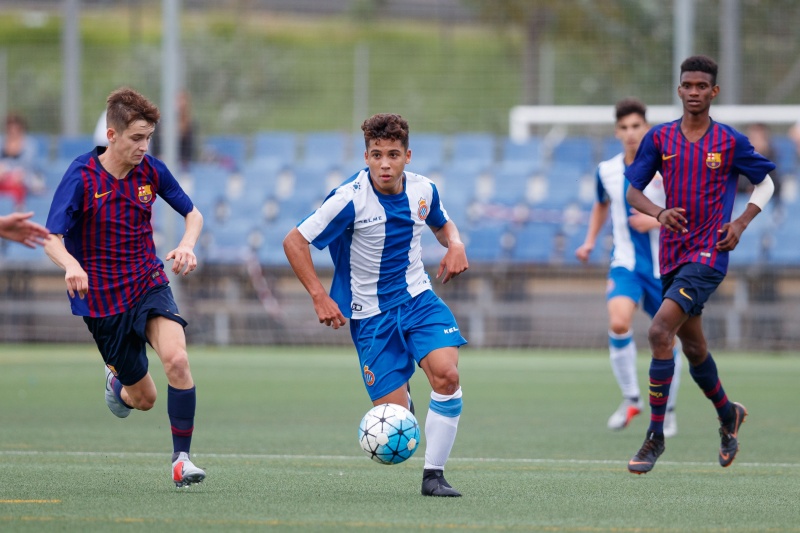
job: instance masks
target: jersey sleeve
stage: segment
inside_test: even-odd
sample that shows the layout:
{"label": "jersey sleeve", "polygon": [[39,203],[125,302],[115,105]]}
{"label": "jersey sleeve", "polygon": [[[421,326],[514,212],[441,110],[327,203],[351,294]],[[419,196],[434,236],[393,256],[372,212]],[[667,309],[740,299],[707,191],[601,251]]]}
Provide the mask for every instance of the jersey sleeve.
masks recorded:
{"label": "jersey sleeve", "polygon": [[596,179],[595,188],[595,198],[598,203],[604,204],[609,202],[610,198],[603,184],[600,173],[600,166],[598,166],[595,173],[595,181]]}
{"label": "jersey sleeve", "polygon": [[157,193],[162,198],[177,212],[184,217],[190,213],[194,207],[193,203],[189,197],[182,188],[176,179],[164,163],[154,157],[151,161],[158,176],[158,188]]}
{"label": "jersey sleeve", "polygon": [[83,164],[75,160],[70,166],[55,191],[45,225],[52,234],[68,235],[71,228],[75,225],[83,210],[84,190],[84,185],[81,175],[80,168]]}
{"label": "jersey sleeve", "polygon": [[767,174],[775,169],[776,165],[768,159],[756,151],[746,136],[737,131],[735,134],[734,165],[739,174],[746,176],[749,181],[754,184],[759,184],[764,180]]}
{"label": "jersey sleeve", "polygon": [[633,187],[641,191],[645,189],[655,175],[660,169],[660,152],[655,142],[655,129],[651,129],[645,135],[637,151],[634,161],[625,171],[625,176]]}
{"label": "jersey sleeve", "polygon": [[449,219],[448,215],[440,198],[438,190],[435,184],[431,182],[432,192],[431,210],[425,221],[428,226],[439,228],[445,225]]}
{"label": "jersey sleeve", "polygon": [[333,192],[323,203],[319,208],[296,226],[305,239],[317,248],[321,250],[328,246],[334,240],[345,232],[347,228],[353,225],[355,218],[355,212],[352,195],[348,193],[349,187],[343,186]]}

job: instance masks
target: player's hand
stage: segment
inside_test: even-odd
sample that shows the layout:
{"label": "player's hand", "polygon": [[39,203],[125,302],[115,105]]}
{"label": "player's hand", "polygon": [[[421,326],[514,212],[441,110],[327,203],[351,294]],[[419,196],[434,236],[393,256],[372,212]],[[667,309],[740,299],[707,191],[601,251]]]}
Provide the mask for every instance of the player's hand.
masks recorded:
{"label": "player's hand", "polygon": [[14,213],[4,216],[0,216],[0,237],[2,237],[22,244],[33,249],[36,245],[42,246],[50,233],[45,227],[30,220],[34,212],[28,212],[26,213]]}
{"label": "player's hand", "polygon": [[659,216],[658,214],[657,220],[669,231],[682,233],[684,234],[689,232],[684,225],[688,222],[684,215],[686,211],[684,208],[677,207],[663,210]]}
{"label": "player's hand", "polygon": [[337,329],[346,324],[346,320],[335,302],[329,295],[325,294],[314,300],[314,307],[320,323]]}
{"label": "player's hand", "polygon": [[734,250],[739,243],[741,235],[745,228],[743,224],[734,220],[733,222],[725,223],[718,231],[718,236],[721,237],[715,245],[716,250],[722,252],[726,252]]}
{"label": "player's hand", "polygon": [[65,280],[70,298],[74,298],[76,294],[82,299],[88,294],[88,275],[79,265],[66,267]]}
{"label": "player's hand", "polygon": [[440,262],[436,278],[442,278],[442,284],[446,283],[454,277],[467,270],[469,267],[464,244],[461,241],[449,243],[446,254]]}
{"label": "player's hand", "polygon": [[576,258],[583,263],[587,263],[592,252],[595,246],[585,243],[576,249],[575,254]]}
{"label": "player's hand", "polygon": [[197,265],[197,259],[192,249],[186,246],[179,246],[167,254],[165,258],[166,261],[174,260],[171,271],[176,274],[182,273],[185,276],[196,269]]}
{"label": "player's hand", "polygon": [[628,223],[632,229],[640,233],[645,233],[661,226],[660,222],[656,221],[654,217],[642,213],[634,208],[631,208],[629,217],[628,218]]}

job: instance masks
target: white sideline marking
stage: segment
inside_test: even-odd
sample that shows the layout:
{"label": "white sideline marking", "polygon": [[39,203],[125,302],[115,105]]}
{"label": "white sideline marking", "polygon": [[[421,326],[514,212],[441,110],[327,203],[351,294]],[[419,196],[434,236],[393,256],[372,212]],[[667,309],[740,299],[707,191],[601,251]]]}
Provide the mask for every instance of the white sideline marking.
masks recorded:
{"label": "white sideline marking", "polygon": [[[449,462],[467,463],[472,462],[482,463],[533,464],[572,464],[595,465],[626,465],[626,460],[553,459],[535,458],[476,458],[450,457]],[[199,453],[192,455],[193,459],[200,458],[234,459],[289,460],[364,460],[364,455],[316,455],[264,454]],[[0,450],[0,456],[83,456],[90,457],[95,456],[104,457],[109,456],[128,457],[156,457],[163,458],[166,453],[144,452],[121,452],[111,451],[107,452],[91,451],[43,451],[21,450]],[[735,465],[739,467],[800,468],[800,463],[775,463],[741,462],[737,461]],[[717,466],[717,462],[665,461],[658,461],[662,465]],[[410,461],[422,461],[422,458],[416,457]]]}

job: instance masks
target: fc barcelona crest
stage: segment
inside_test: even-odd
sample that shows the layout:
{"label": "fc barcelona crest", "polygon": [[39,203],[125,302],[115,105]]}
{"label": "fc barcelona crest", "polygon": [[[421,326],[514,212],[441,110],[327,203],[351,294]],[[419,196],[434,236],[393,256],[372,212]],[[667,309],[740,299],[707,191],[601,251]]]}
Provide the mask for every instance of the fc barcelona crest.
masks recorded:
{"label": "fc barcelona crest", "polygon": [[718,169],[721,165],[721,153],[717,153],[709,152],[706,157],[706,164],[708,168],[713,169]]}
{"label": "fc barcelona crest", "polygon": [[418,216],[420,220],[425,220],[429,213],[429,208],[424,198],[420,198],[418,205]]}
{"label": "fc barcelona crest", "polygon": [[153,193],[152,192],[151,187],[148,183],[148,185],[142,185],[138,187],[138,199],[143,203],[149,203],[153,197]]}

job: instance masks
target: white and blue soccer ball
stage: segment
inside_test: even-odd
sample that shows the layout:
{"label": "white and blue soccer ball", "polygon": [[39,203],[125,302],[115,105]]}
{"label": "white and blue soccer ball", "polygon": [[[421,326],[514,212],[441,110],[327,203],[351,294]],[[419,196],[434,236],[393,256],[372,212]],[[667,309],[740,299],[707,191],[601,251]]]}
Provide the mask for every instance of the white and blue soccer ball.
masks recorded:
{"label": "white and blue soccer ball", "polygon": [[418,447],[420,436],[419,425],[414,415],[407,408],[394,404],[387,403],[375,406],[366,413],[360,424],[358,432],[359,443],[364,451],[375,461],[382,464],[395,464],[402,463],[413,455]]}

